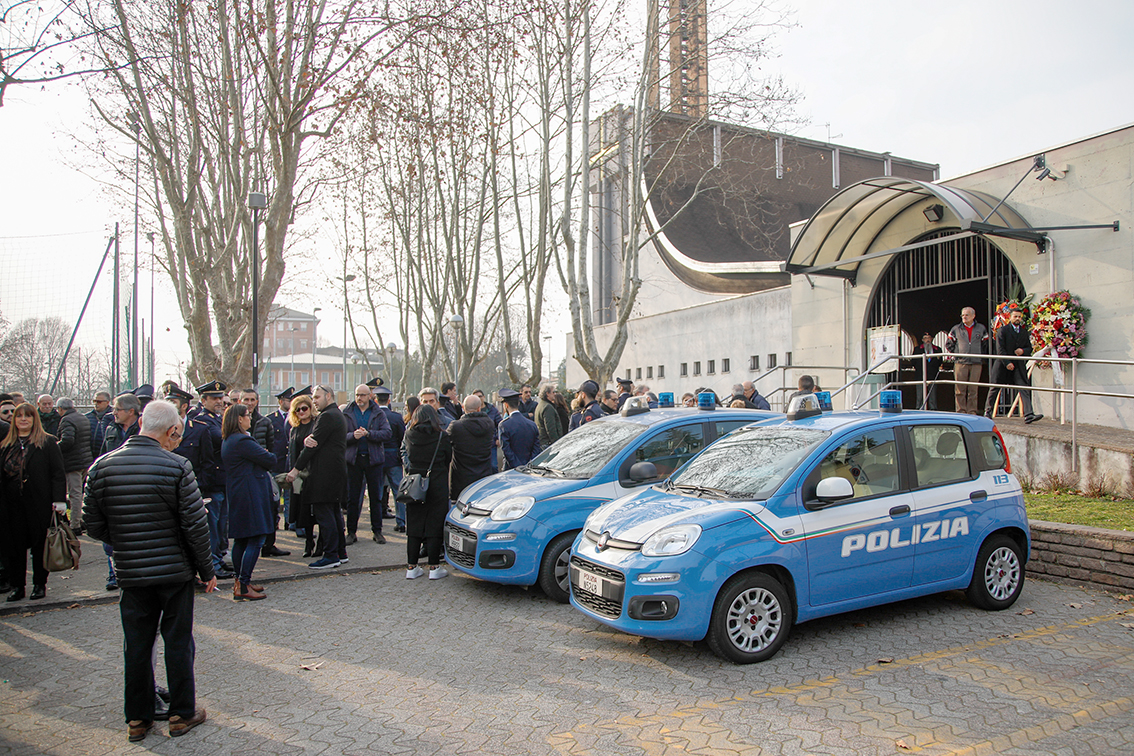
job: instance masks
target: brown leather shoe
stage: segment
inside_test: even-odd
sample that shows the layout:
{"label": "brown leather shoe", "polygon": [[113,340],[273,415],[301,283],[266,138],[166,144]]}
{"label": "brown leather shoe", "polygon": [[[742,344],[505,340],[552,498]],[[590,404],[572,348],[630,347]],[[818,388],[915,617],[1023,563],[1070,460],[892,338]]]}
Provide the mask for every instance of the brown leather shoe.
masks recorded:
{"label": "brown leather shoe", "polygon": [[194,727],[206,721],[207,717],[205,709],[201,708],[197,708],[192,717],[187,719],[176,715],[170,717],[169,724],[169,732],[171,737],[178,737],[185,734]]}
{"label": "brown leather shoe", "polygon": [[234,582],[233,595],[234,600],[258,600],[266,598],[265,594],[256,590],[251,584],[243,584],[238,581]]}
{"label": "brown leather shoe", "polygon": [[139,742],[143,740],[153,726],[153,721],[132,720],[128,722],[128,742]]}

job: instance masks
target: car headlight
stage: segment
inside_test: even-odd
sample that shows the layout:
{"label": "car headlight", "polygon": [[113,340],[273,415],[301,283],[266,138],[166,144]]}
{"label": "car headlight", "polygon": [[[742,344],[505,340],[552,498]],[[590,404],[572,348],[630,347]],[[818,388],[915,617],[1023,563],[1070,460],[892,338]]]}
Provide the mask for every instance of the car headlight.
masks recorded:
{"label": "car headlight", "polygon": [[492,521],[511,521],[516,520],[526,515],[533,505],[535,501],[534,497],[526,496],[507,499],[495,507],[492,512],[491,517]]}
{"label": "car headlight", "polygon": [[644,556],[657,557],[683,554],[693,547],[702,531],[700,526],[693,524],[684,524],[666,527],[652,534],[642,545],[641,552]]}

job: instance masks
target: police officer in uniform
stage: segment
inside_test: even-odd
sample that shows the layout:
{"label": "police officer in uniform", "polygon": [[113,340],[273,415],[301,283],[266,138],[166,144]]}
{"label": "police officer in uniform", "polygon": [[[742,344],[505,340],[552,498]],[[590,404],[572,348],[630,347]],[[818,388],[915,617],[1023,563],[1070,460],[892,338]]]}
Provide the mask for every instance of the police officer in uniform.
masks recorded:
{"label": "police officer in uniform", "polygon": [[[288,417],[291,401],[294,395],[294,387],[289,387],[275,396],[278,402],[278,410],[271,413],[268,417],[272,423],[274,431],[274,441],[271,450],[276,457],[277,462],[273,470],[274,475],[284,474],[290,469],[287,458],[288,452],[290,428]],[[289,486],[282,486],[281,491],[284,504],[284,517],[285,529],[289,529],[290,497],[291,491]]]}
{"label": "police officer in uniform", "polygon": [[228,387],[217,379],[199,386],[195,390],[200,398],[201,410],[195,418],[206,424],[213,444],[214,460],[207,487],[201,486],[209,516],[210,540],[213,555],[214,571],[218,579],[230,579],[234,573],[222,559],[226,549],[228,504],[226,498],[226,475],[221,457],[223,401]]}
{"label": "police officer in uniform", "polygon": [[500,446],[504,459],[504,469],[511,469],[525,466],[542,451],[539,441],[539,432],[535,423],[524,415],[520,409],[521,395],[512,389],[503,389],[498,393],[505,404],[506,417],[499,425]]}
{"label": "police officer in uniform", "polygon": [[184,422],[184,427],[181,442],[172,452],[189,461],[192,465],[199,488],[207,488],[214,464],[214,453],[212,440],[208,424],[202,420],[187,417],[193,395],[181,388],[175,383],[170,382],[165,388],[166,392],[165,398],[175,404]]}
{"label": "police officer in uniform", "polygon": [[604,416],[605,414],[597,398],[599,391],[598,384],[593,380],[587,379],[579,388],[576,398],[581,398],[585,408],[578,417],[578,422],[570,430]]}

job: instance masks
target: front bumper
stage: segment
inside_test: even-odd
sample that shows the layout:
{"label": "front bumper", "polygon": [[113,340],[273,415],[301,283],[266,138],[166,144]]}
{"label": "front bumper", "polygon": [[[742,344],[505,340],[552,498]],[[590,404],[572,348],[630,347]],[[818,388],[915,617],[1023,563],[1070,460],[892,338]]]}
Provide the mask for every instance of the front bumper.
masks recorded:
{"label": "front bumper", "polygon": [[537,583],[539,566],[544,550],[553,534],[541,524],[526,516],[514,521],[497,522],[486,516],[464,515],[454,508],[447,517],[444,528],[445,559],[455,569],[483,580],[504,584],[531,585]]}
{"label": "front bumper", "polygon": [[[705,636],[717,589],[715,563],[693,550],[675,557],[645,557],[640,552],[615,549],[600,550],[597,545],[580,535],[572,549],[570,577],[571,587],[571,604],[588,616],[623,632],[659,639],[697,641]],[[659,582],[647,582],[650,576],[674,576]]]}

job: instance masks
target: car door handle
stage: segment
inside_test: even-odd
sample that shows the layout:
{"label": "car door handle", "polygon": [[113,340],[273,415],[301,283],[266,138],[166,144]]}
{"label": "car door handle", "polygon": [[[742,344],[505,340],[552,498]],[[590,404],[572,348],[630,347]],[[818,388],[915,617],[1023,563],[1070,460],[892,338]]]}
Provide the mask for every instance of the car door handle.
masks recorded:
{"label": "car door handle", "polygon": [[909,514],[911,510],[910,509],[909,505],[901,505],[893,507],[889,510],[889,514],[893,517],[895,517]]}
{"label": "car door handle", "polygon": [[978,490],[970,493],[969,498],[974,502],[986,500],[987,496],[987,492],[984,490]]}

